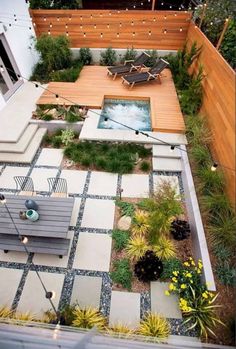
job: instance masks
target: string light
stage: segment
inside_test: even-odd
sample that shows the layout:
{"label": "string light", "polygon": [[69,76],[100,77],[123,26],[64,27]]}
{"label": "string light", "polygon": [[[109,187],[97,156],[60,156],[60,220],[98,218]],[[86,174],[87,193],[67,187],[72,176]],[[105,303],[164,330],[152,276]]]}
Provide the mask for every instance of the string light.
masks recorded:
{"label": "string light", "polygon": [[108,30],[110,27],[110,25],[108,23],[107,26]]}
{"label": "string light", "polygon": [[151,36],[151,32],[150,29],[148,34],[150,35],[148,36]]}
{"label": "string light", "polygon": [[181,33],[183,30],[183,28],[181,26],[179,30]]}
{"label": "string light", "polygon": [[134,33],[133,31],[132,36],[135,37],[135,32]]}
{"label": "string light", "polygon": [[46,21],[46,17],[44,17],[43,20]]}
{"label": "string light", "polygon": [[82,18],[84,17],[80,16],[80,20],[84,19]]}
{"label": "string light", "polygon": [[118,32],[117,34],[117,38],[119,38],[120,34]]}
{"label": "string light", "polygon": [[60,19],[61,18],[57,17],[57,21],[60,21]]}
{"label": "string light", "polygon": [[145,20],[143,20],[142,23],[145,24]]}
{"label": "string light", "polygon": [[86,37],[86,33],[84,31],[83,35],[84,39]]}
{"label": "string light", "polygon": [[66,36],[69,36],[68,30],[66,33]]}
{"label": "string light", "polygon": [[165,21],[167,18],[166,14],[164,17]]}
{"label": "string light", "polygon": [[137,129],[135,132],[136,135],[139,135],[139,131]]}
{"label": "string light", "polygon": [[65,26],[66,30],[68,28],[68,24],[66,22]]}
{"label": "string light", "polygon": [[133,20],[131,23],[132,27],[134,24]]}
{"label": "string light", "polygon": [[57,93],[55,96],[57,101],[59,101],[59,95]]}
{"label": "string light", "polygon": [[4,73],[4,69],[2,64],[0,67],[1,74],[2,73]]}
{"label": "string light", "polygon": [[96,24],[94,24],[94,29],[96,29]]}
{"label": "string light", "polygon": [[92,13],[90,16],[91,20],[93,17]]}
{"label": "string light", "polygon": [[119,23],[119,27],[122,27],[122,23]]}
{"label": "string light", "polygon": [[170,147],[170,152],[174,152],[175,148],[174,144],[173,146],[172,144]]}
{"label": "string light", "polygon": [[154,18],[153,21],[156,22],[156,18]]}
{"label": "string light", "polygon": [[26,244],[28,242],[28,238],[26,236],[22,236],[21,235],[20,240],[23,244]]}
{"label": "string light", "polygon": [[211,171],[214,171],[212,172],[216,171],[216,170],[218,166],[218,164],[217,163],[213,163],[213,165],[211,167]]}
{"label": "string light", "polygon": [[51,21],[49,26],[51,27],[49,28],[52,28],[52,24]]}
{"label": "string light", "polygon": [[48,31],[48,35],[51,35],[50,28]]}
{"label": "string light", "polygon": [[102,34],[101,32],[100,37],[103,38],[103,33]]}
{"label": "string light", "polygon": [[108,119],[107,117],[104,117],[104,125],[107,125]]}
{"label": "string light", "polygon": [[45,293],[45,297],[48,299],[55,299],[56,296],[56,292],[54,291],[48,291]]}
{"label": "string light", "polygon": [[163,33],[166,34],[167,34],[167,29],[164,29]]}
{"label": "string light", "polygon": [[84,28],[83,27],[81,23],[80,25],[80,29]]}
{"label": "string light", "polygon": [[69,18],[69,21],[73,20],[72,19],[71,15]]}

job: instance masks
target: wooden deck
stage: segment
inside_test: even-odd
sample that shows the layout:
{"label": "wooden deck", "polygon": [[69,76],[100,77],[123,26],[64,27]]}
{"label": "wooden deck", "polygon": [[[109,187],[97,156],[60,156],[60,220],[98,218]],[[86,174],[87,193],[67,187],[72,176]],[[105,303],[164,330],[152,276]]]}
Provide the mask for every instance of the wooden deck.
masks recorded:
{"label": "wooden deck", "polygon": [[81,72],[79,78],[75,83],[53,82],[49,83],[48,88],[53,94],[47,91],[43,93],[36,104],[73,104],[62,99],[57,102],[55,97],[56,93],[82,106],[86,106],[90,108],[100,109],[103,104],[104,97],[128,99],[150,99],[152,127],[153,131],[180,133],[184,133],[185,129],[183,116],[181,112],[177,95],[170,71],[166,68],[161,79],[162,84],[159,84],[155,81],[148,83],[138,85],[131,89],[121,83],[121,79],[118,77],[113,82],[112,78],[108,77],[106,67],[98,66],[85,66]]}

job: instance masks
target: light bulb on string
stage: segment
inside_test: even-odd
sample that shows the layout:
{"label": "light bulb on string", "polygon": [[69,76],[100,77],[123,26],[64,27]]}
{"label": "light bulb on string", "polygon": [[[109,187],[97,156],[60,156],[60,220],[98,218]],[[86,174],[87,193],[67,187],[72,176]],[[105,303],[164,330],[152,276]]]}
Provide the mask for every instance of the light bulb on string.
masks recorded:
{"label": "light bulb on string", "polygon": [[136,137],[137,136],[139,135],[139,131],[137,129],[135,132]]}
{"label": "light bulb on string", "polygon": [[80,23],[80,29],[83,29],[83,27]]}
{"label": "light bulb on string", "polygon": [[103,38],[103,33],[102,34],[101,32],[100,37]]}
{"label": "light bulb on string", "polygon": [[136,6],[136,5],[134,5],[133,7],[135,10]]}
{"label": "light bulb on string", "polygon": [[183,30],[183,28],[181,26],[179,30],[181,33]]}
{"label": "light bulb on string", "polygon": [[152,32],[151,34],[151,30],[150,29],[148,35],[151,36]]}
{"label": "light bulb on string", "polygon": [[118,32],[117,34],[117,38],[119,38],[120,34]]}
{"label": "light bulb on string", "polygon": [[18,79],[22,81],[23,79],[23,77],[21,75],[17,74]]}
{"label": "light bulb on string", "polygon": [[107,125],[108,119],[107,117],[104,117],[104,125]]}
{"label": "light bulb on string", "polygon": [[28,240],[29,239],[25,236],[21,236],[20,239],[20,240],[23,244],[27,244]]}
{"label": "light bulb on string", "polygon": [[0,69],[1,73],[4,73],[4,69],[2,65],[1,64]]}
{"label": "light bulb on string", "polygon": [[92,13],[90,16],[91,20],[93,17]]}
{"label": "light bulb on string", "polygon": [[167,34],[167,29],[164,29],[163,33],[166,34]]}
{"label": "light bulb on string", "polygon": [[134,33],[133,31],[132,36],[135,37],[135,32]]}
{"label": "light bulb on string", "polygon": [[134,24],[133,20],[131,23],[132,27]]}
{"label": "light bulb on string", "polygon": [[1,204],[5,205],[6,203],[6,199],[4,195],[2,194],[0,194],[0,200]]}
{"label": "light bulb on string", "polygon": [[142,23],[145,24],[145,20],[143,20]]}
{"label": "light bulb on string", "polygon": [[211,167],[211,171],[215,172],[218,166],[218,164],[217,163],[213,163],[213,165]]}
{"label": "light bulb on string", "polygon": [[83,35],[84,39],[86,37],[86,33],[84,31]]}
{"label": "light bulb on string", "polygon": [[52,28],[52,24],[51,21],[49,27]]}
{"label": "light bulb on string", "polygon": [[174,16],[177,17],[177,13],[174,13]]}
{"label": "light bulb on string", "polygon": [[165,21],[167,18],[166,14],[164,17]]}
{"label": "light bulb on string", "polygon": [[73,20],[72,19],[71,15],[69,18],[69,21]]}
{"label": "light bulb on string", "polygon": [[66,36],[69,36],[68,30],[66,33]]}
{"label": "light bulb on string", "polygon": [[34,28],[36,25],[36,23],[34,21],[33,24]]}
{"label": "light bulb on string", "polygon": [[170,147],[170,152],[172,152],[173,153],[175,149],[175,147],[176,146],[172,145]]}
{"label": "light bulb on string", "polygon": [[80,16],[80,20],[83,20],[83,18],[84,17]]}
{"label": "light bulb on string", "polygon": [[68,28],[68,24],[66,22],[65,26],[66,30]]}
{"label": "light bulb on string", "polygon": [[45,293],[45,297],[48,299],[55,299],[56,296],[56,292],[54,291],[48,291]]}
{"label": "light bulb on string", "polygon": [[156,18],[154,18],[153,21],[156,22]]}
{"label": "light bulb on string", "polygon": [[43,20],[46,21],[46,17],[44,17]]}
{"label": "light bulb on string", "polygon": [[57,21],[61,20],[59,19],[61,18],[57,17]]}
{"label": "light bulb on string", "polygon": [[59,95],[57,94],[55,96],[58,103],[59,99]]}
{"label": "light bulb on string", "polygon": [[96,29],[96,24],[94,24],[94,29]]}
{"label": "light bulb on string", "polygon": [[109,29],[110,28],[110,24],[107,24],[107,28]]}
{"label": "light bulb on string", "polygon": [[119,23],[119,27],[122,27],[122,23]]}
{"label": "light bulb on string", "polygon": [[51,33],[49,29],[48,31],[48,35],[51,35]]}

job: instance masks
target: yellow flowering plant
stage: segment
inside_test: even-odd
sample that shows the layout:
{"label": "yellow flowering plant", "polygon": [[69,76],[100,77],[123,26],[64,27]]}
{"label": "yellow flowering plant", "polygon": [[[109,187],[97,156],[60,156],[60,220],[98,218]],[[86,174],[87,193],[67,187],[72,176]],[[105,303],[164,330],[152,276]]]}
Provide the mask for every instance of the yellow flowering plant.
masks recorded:
{"label": "yellow flowering plant", "polygon": [[188,300],[191,295],[190,287],[192,287],[200,293],[204,293],[207,289],[207,287],[201,283],[201,276],[203,265],[201,259],[196,262],[191,257],[183,263],[181,268],[172,272],[171,283],[168,290],[169,295],[171,293],[179,294],[182,299]]}

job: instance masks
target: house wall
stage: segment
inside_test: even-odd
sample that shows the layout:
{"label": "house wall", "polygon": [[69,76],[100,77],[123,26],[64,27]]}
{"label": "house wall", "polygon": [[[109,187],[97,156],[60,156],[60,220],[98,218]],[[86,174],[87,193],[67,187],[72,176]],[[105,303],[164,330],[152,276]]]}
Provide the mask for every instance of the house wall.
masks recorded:
{"label": "house wall", "polygon": [[[3,24],[0,24],[0,33],[3,33],[5,37],[10,48],[21,75],[27,78],[29,78],[32,72],[33,67],[38,60],[38,56],[33,46],[31,38],[32,36],[35,37],[35,34],[28,10],[28,6],[24,0],[0,0],[1,4],[0,20]],[[0,92],[0,109],[6,104]],[[29,27],[33,28],[30,31]]]}

